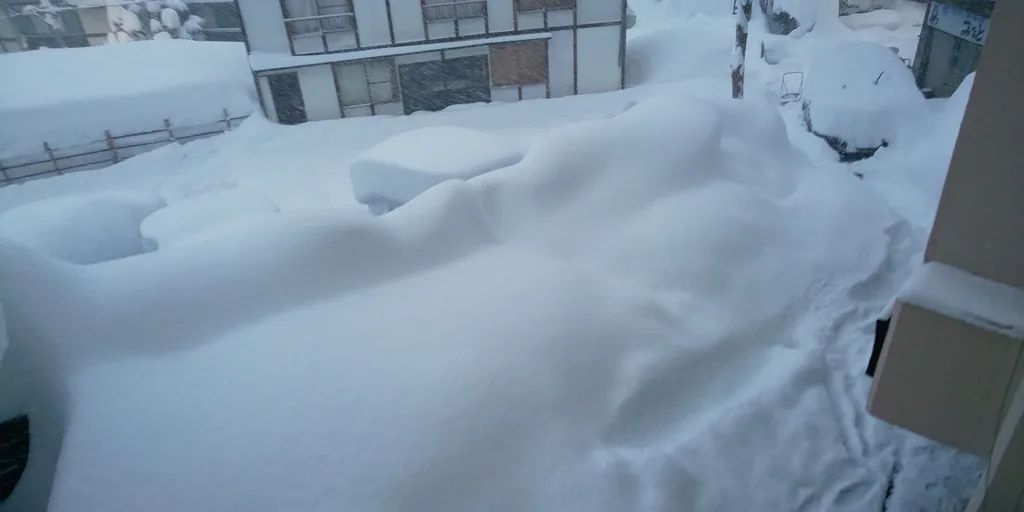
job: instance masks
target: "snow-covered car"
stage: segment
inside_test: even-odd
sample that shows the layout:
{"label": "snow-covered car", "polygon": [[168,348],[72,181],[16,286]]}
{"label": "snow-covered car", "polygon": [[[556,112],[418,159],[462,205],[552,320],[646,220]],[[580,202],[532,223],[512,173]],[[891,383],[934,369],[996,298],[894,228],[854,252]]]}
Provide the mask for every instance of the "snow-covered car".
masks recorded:
{"label": "snow-covered car", "polygon": [[920,118],[926,111],[925,99],[917,87],[911,72],[892,49],[873,43],[857,41],[838,43],[825,47],[815,55],[810,68],[803,96],[803,115],[808,130],[827,141],[839,154],[842,161],[854,161],[873,156],[878,149],[893,142],[902,123],[897,121]]}

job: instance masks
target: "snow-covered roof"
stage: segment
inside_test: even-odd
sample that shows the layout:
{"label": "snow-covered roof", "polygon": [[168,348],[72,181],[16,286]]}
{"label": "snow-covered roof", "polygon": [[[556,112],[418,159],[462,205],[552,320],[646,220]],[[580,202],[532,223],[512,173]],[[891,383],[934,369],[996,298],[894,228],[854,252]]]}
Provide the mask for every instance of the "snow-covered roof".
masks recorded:
{"label": "snow-covered roof", "polygon": [[445,50],[495,44],[551,38],[551,33],[531,33],[506,36],[424,44],[385,47],[356,51],[298,56],[285,53],[263,52],[252,52],[249,57],[250,63],[254,71],[261,71],[299,67],[320,64],[358,60],[416,53]]}
{"label": "snow-covered roof", "polygon": [[116,135],[164,128],[164,119],[169,118],[177,127],[211,122],[223,118],[223,109],[227,109],[232,117],[249,115],[255,108],[255,95],[250,71],[246,65],[244,45],[240,43],[170,40],[166,41],[144,41],[128,44],[0,54],[0,66],[6,79],[0,81],[0,159],[41,152],[44,141],[56,148],[102,140],[105,129]]}

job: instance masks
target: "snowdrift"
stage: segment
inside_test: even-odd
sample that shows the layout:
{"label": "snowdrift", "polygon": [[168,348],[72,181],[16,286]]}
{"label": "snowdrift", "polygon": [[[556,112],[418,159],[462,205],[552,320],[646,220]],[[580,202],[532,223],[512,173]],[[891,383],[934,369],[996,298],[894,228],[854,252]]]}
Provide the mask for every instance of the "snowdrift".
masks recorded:
{"label": "snowdrift", "polygon": [[164,129],[164,120],[169,118],[176,127],[194,126],[223,120],[225,108],[232,117],[247,116],[256,109],[257,103],[244,45],[240,43],[206,42],[167,40],[105,46],[0,54],[0,65],[5,77],[18,77],[0,81],[0,159],[42,152],[45,141],[54,149],[103,140],[105,129],[117,135]]}
{"label": "snowdrift", "polygon": [[[867,310],[889,298],[875,273],[886,260],[896,218],[851,175],[815,172],[789,142],[775,108],[750,102],[704,102],[662,98],[642,102],[613,118],[575,123],[537,137],[520,163],[430,188],[381,218],[348,217],[329,212],[259,216],[203,240],[202,248],[171,246],[142,255],[82,267],[50,259],[0,238],[0,290],[11,348],[0,367],[0,380],[21,377],[52,393],[5,393],[0,402],[35,410],[52,438],[42,438],[30,482],[45,481],[46,460],[56,471],[50,511],[307,510],[793,510],[803,507],[856,511],[879,509],[892,469],[849,452],[849,410],[837,416],[831,372],[823,360],[823,336],[854,294]],[[28,484],[15,492],[11,507],[41,499]]]}

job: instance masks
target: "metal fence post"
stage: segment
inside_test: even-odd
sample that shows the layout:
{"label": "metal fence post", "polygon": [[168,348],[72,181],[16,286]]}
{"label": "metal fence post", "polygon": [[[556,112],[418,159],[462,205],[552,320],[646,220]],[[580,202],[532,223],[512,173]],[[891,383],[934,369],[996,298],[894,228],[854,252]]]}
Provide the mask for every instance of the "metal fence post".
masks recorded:
{"label": "metal fence post", "polygon": [[44,148],[51,162],[53,167],[53,171],[59,174],[63,174],[59,167],[53,151],[47,142],[43,142]]}
{"label": "metal fence post", "polygon": [[169,118],[165,118],[164,121],[165,129],[169,138],[174,142],[177,142],[177,140],[174,136],[172,130],[172,126],[170,121]]}
{"label": "metal fence post", "polygon": [[119,158],[113,138],[111,134],[110,130],[105,130],[105,134],[107,143],[108,150],[112,153],[114,163],[119,163]]}
{"label": "metal fence post", "polygon": [[226,108],[222,109],[225,125],[225,131],[230,131],[232,130],[230,116],[228,110]]}

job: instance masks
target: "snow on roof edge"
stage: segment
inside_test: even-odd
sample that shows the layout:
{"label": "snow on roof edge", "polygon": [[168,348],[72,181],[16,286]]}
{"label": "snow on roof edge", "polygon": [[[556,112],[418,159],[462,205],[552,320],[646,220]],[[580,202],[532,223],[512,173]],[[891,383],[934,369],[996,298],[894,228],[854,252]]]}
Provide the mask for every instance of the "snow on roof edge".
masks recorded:
{"label": "snow on roof edge", "polygon": [[542,33],[522,34],[506,36],[410,45],[384,47],[364,50],[299,56],[284,53],[262,52],[250,52],[249,61],[253,71],[265,71],[331,63],[427,52],[470,47],[477,46],[551,38],[552,34],[548,32]]}

